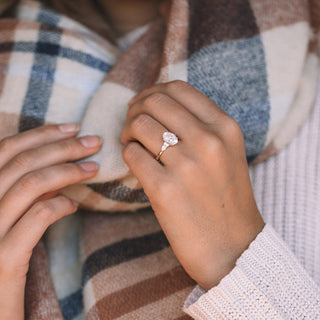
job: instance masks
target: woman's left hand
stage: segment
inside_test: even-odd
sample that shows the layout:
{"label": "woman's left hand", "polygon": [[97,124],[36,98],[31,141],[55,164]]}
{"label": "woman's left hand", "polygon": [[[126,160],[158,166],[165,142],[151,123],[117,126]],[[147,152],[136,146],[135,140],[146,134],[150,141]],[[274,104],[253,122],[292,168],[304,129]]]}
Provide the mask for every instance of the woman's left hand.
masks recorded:
{"label": "woman's left hand", "polygon": [[[123,150],[123,158],[144,189],[149,198],[158,220],[169,241],[174,252],[187,273],[206,290],[218,284],[221,279],[232,270],[237,259],[264,227],[264,222],[257,208],[250,181],[242,133],[237,123],[213,103],[210,99],[184,81],[174,81],[169,83],[156,85],[141,92],[130,101],[126,124],[122,133],[122,143],[126,145]],[[167,149],[161,156],[161,163],[154,159],[163,145],[162,134],[167,131],[175,133],[179,139],[179,143]]]}

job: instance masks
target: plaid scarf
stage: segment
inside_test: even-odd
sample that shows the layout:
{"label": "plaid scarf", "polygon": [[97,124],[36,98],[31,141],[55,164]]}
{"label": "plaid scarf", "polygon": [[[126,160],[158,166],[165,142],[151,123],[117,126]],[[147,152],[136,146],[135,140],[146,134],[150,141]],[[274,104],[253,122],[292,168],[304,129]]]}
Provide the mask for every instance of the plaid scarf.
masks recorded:
{"label": "plaid scarf", "polygon": [[[136,179],[130,173],[121,156],[120,133],[125,119],[128,101],[140,90],[155,83],[180,79],[188,82],[212,99],[216,104],[237,121],[243,132],[248,163],[260,162],[280,150],[291,140],[310,111],[315,95],[319,57],[320,3],[316,0],[280,0],[276,2],[260,0],[172,0],[164,17],[129,34],[115,45],[70,18],[46,9],[38,1],[22,0],[14,18],[0,20],[0,138],[47,123],[81,122],[81,135],[98,134],[104,139],[102,150],[91,158],[100,164],[99,174],[92,181],[67,188],[62,193],[80,202],[88,210],[111,211],[133,210],[148,206],[148,200]],[[40,243],[34,252],[29,273],[26,300],[27,319],[80,319],[85,315],[87,319],[184,319],[181,305],[194,284],[179,265],[151,211],[147,209],[136,213],[121,212],[114,215],[84,211],[74,216],[62,219],[48,231],[45,241]]]}

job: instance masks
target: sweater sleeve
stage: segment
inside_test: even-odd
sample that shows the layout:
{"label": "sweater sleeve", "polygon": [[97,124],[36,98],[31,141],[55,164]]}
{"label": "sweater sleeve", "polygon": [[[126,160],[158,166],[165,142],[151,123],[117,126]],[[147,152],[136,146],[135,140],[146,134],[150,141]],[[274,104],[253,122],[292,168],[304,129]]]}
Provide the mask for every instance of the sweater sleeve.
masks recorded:
{"label": "sweater sleeve", "polygon": [[310,277],[284,242],[269,225],[265,225],[263,230],[237,260],[236,265],[230,273],[223,278],[217,286],[206,292],[198,286],[194,289],[185,302],[184,311],[195,319],[199,320],[220,319],[320,319],[320,289]]}

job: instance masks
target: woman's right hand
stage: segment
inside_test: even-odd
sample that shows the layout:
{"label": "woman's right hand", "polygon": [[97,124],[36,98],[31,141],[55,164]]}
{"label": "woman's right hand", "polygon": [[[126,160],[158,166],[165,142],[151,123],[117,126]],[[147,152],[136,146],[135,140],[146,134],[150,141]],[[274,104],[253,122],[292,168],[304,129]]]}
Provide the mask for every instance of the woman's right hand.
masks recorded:
{"label": "woman's right hand", "polygon": [[64,216],[77,211],[77,203],[61,195],[57,195],[57,190],[93,177],[97,172],[97,166],[94,162],[72,163],[72,162],[91,155],[95,153],[100,149],[101,141],[99,137],[95,136],[76,138],[79,127],[75,124],[66,124],[62,125],[50,125],[31,130],[6,138],[0,142],[0,278],[0,320],[16,320],[24,319],[24,295],[26,278],[32,251],[41,238],[48,226]]}

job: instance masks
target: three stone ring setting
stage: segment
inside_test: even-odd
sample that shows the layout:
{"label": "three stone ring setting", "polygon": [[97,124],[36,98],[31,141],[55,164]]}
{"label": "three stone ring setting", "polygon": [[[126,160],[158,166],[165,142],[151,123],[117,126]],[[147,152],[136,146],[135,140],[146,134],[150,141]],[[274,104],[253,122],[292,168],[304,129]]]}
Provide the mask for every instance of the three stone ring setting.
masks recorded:
{"label": "three stone ring setting", "polygon": [[179,141],[178,137],[173,133],[171,132],[164,132],[162,137],[163,139],[163,144],[160,151],[156,157],[155,159],[158,161],[160,161],[160,158],[161,156],[168,147],[176,145]]}

